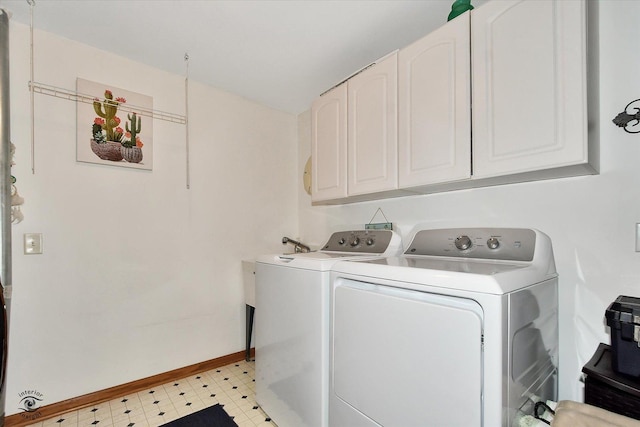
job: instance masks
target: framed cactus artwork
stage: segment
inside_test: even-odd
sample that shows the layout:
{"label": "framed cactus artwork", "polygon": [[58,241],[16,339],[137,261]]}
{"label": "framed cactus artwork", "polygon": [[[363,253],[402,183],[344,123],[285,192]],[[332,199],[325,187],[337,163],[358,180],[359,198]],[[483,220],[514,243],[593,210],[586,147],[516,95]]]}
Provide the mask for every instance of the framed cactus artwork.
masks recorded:
{"label": "framed cactus artwork", "polygon": [[110,165],[139,169],[152,170],[153,162],[153,119],[147,114],[153,110],[153,97],[104,84],[77,78],[77,93],[90,102],[77,102],[77,161]]}

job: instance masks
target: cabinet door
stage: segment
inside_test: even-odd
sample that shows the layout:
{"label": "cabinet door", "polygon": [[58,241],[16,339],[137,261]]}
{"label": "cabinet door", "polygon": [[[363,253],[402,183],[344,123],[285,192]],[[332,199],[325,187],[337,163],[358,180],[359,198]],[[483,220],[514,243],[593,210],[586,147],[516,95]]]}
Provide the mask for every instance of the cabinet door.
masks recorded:
{"label": "cabinet door", "polygon": [[312,136],[311,140],[312,174],[312,201],[319,201],[347,197],[347,191],[347,85],[343,84],[328,92],[313,102],[311,112]]}
{"label": "cabinet door", "polygon": [[471,171],[470,27],[469,13],[465,13],[399,52],[399,184],[401,188],[466,179],[470,177]]}
{"label": "cabinet door", "polygon": [[350,79],[348,85],[348,195],[354,195],[378,192],[397,188],[397,54],[395,53]]}
{"label": "cabinet door", "polygon": [[473,177],[490,177],[584,163],[588,161],[586,114],[586,21],[584,0],[571,1],[559,0],[511,0],[488,2],[472,12],[473,115]]}

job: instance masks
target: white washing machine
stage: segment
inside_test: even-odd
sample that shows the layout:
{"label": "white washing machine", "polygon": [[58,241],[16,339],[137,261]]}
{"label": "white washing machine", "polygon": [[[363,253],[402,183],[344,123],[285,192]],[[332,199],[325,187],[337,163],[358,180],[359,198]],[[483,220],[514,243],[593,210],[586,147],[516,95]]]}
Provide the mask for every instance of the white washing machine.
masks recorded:
{"label": "white washing machine", "polygon": [[468,228],[418,231],[403,256],[366,261],[340,262],[333,266],[331,277],[330,400],[329,425],[333,427],[504,426],[510,426],[520,413],[531,413],[537,399],[556,399],[557,388],[558,332],[557,277],[550,238],[537,230],[524,229]]}
{"label": "white washing machine", "polygon": [[256,379],[256,401],[279,427],[323,427],[328,425],[329,327],[330,268],[338,261],[349,259],[369,259],[402,254],[402,244],[399,235],[389,230],[360,230],[334,233],[321,251],[288,255],[266,255],[258,258],[256,264],[256,310],[255,315]]}

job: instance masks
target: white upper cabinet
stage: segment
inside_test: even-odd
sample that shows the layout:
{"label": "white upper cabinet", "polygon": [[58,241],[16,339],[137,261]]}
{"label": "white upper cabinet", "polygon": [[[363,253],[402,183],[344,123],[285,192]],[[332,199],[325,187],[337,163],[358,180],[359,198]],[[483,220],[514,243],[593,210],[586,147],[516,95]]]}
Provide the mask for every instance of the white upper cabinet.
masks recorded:
{"label": "white upper cabinet", "polygon": [[351,196],[376,193],[397,189],[397,52],[389,55],[315,100],[311,107],[312,151],[312,202],[333,201]]}
{"label": "white upper cabinet", "polygon": [[399,123],[399,187],[403,188],[468,179],[471,175],[471,164],[470,23],[469,13],[465,13],[437,30],[400,51],[398,59]]}
{"label": "white upper cabinet", "polygon": [[473,120],[473,178],[494,177],[588,163],[586,57],[586,5],[584,1],[546,0],[490,1],[472,12]]}
{"label": "white upper cabinet", "polygon": [[311,153],[312,161],[312,202],[323,201],[347,197],[347,85],[343,84],[328,92],[314,101],[311,109],[312,149]]}
{"label": "white upper cabinet", "polygon": [[348,80],[348,157],[348,195],[358,195],[396,189],[398,181],[397,168],[397,53],[393,53],[379,62]]}
{"label": "white upper cabinet", "polygon": [[473,10],[459,16],[425,37],[376,63],[318,99],[312,106],[312,202],[339,203],[418,193],[424,193],[598,173],[599,163],[597,2],[588,0],[492,0]]}

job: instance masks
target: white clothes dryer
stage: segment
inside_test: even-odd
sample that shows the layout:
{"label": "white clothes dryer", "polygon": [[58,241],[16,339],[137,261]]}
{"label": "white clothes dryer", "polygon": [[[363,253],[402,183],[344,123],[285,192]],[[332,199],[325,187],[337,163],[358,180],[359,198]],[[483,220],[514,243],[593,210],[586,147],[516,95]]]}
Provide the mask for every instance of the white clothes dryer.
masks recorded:
{"label": "white clothes dryer", "polygon": [[256,309],[255,316],[256,378],[256,401],[273,421],[280,427],[324,427],[328,426],[329,325],[330,268],[338,261],[350,259],[376,259],[402,253],[402,243],[399,235],[389,230],[358,230],[335,232],[320,251],[287,255],[266,255],[258,258],[256,264]]}
{"label": "white clothes dryer", "polygon": [[331,277],[330,406],[329,425],[335,427],[411,427],[426,426],[485,427],[510,426],[517,416],[532,411],[534,402],[540,399],[557,399],[558,324],[557,276],[550,239],[543,233],[530,229],[463,228],[418,231],[403,256],[364,261],[340,262],[333,266]]}

